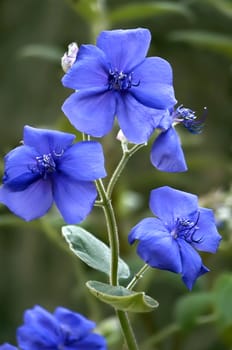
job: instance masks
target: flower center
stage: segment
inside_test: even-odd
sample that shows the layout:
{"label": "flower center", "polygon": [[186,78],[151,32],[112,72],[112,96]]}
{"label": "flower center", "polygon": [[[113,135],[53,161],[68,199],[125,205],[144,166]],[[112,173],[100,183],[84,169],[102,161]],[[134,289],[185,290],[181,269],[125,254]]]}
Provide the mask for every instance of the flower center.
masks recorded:
{"label": "flower center", "polygon": [[118,72],[118,71],[116,68],[114,71],[112,70],[109,71],[108,82],[108,89],[110,90],[123,91],[127,90],[133,86],[137,86],[141,83],[139,82],[135,83],[134,81],[133,83],[133,72],[128,74],[122,72]]}
{"label": "flower center", "polygon": [[182,123],[184,127],[188,129],[191,133],[198,134],[202,132],[206,115],[207,109],[205,106],[204,111],[204,112],[202,116],[198,121],[197,119],[197,115],[196,117],[195,112],[188,108],[186,108],[182,105],[180,105],[174,112],[174,123]]}
{"label": "flower center", "polygon": [[46,154],[39,156],[36,157],[36,165],[30,166],[29,167],[32,173],[39,173],[42,178],[45,179],[46,179],[48,175],[56,171],[56,164],[53,157],[51,153],[47,153],[49,154]]}
{"label": "flower center", "polygon": [[184,239],[186,242],[191,243],[198,243],[201,241],[201,237],[200,239],[197,239],[194,237],[196,232],[199,228],[199,226],[197,226],[199,220],[200,214],[200,212],[198,212],[195,221],[190,220],[192,219],[186,218],[177,218],[174,229],[171,233],[172,235],[175,239],[178,238]]}

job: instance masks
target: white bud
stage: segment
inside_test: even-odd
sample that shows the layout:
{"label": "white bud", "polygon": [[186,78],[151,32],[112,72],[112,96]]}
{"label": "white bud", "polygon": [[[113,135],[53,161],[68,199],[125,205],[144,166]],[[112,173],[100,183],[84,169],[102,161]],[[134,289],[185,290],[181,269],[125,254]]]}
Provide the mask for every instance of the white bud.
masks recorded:
{"label": "white bud", "polygon": [[123,143],[128,143],[128,141],[124,134],[123,133],[121,129],[120,129],[116,137],[116,139]]}
{"label": "white bud", "polygon": [[78,51],[78,47],[77,43],[74,42],[68,45],[68,51],[66,52],[65,53],[61,59],[61,63],[62,69],[63,69],[65,73],[69,70],[76,60],[77,55]]}

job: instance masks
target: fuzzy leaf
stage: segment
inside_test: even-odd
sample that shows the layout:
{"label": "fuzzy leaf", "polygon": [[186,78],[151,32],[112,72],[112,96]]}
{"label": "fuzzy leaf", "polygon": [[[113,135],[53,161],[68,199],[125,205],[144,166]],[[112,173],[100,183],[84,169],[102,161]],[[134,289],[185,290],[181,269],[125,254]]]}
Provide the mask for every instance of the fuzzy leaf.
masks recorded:
{"label": "fuzzy leaf", "polygon": [[27,45],[22,47],[18,52],[19,57],[25,58],[30,57],[42,59],[48,61],[60,63],[60,59],[64,53],[58,47],[46,45],[34,44],[30,44],[32,45]]}
{"label": "fuzzy leaf", "polygon": [[183,42],[191,45],[200,47],[219,53],[228,56],[230,59],[232,56],[232,41],[231,37],[222,34],[216,33],[190,30],[188,31],[177,31],[173,32],[169,35],[169,39],[176,42]]}
{"label": "fuzzy leaf", "polygon": [[143,292],[135,292],[127,289],[121,286],[111,286],[111,285],[96,281],[88,281],[86,284],[91,293],[103,302],[109,304],[116,309],[125,311],[134,312],[149,312],[154,310],[159,305],[157,301],[152,298],[148,296]]}
{"label": "fuzzy leaf", "polygon": [[[103,272],[109,275],[110,273],[110,267],[111,255],[110,248],[104,243],[98,239],[92,234],[80,227],[72,225],[62,227],[62,233],[68,244],[71,250],[76,255],[84,262],[89,266],[95,269]],[[118,278],[128,278],[130,275],[130,271],[128,265],[121,259],[119,259],[118,272]]]}
{"label": "fuzzy leaf", "polygon": [[115,24],[115,23],[124,21],[133,20],[143,19],[145,18],[152,17],[163,14],[178,14],[183,15],[187,17],[191,17],[191,13],[183,4],[179,4],[169,1],[162,1],[158,2],[153,2],[133,3],[128,5],[124,5],[120,7],[118,7],[109,14],[109,18],[111,23]]}

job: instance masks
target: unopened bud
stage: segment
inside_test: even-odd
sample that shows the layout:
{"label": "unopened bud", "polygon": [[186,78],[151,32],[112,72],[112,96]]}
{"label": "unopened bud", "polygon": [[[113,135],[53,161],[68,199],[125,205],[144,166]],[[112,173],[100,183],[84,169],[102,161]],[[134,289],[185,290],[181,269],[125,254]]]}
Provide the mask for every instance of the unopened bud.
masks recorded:
{"label": "unopened bud", "polygon": [[121,143],[121,147],[122,145],[123,152],[128,152],[128,146],[129,142],[127,138],[125,136],[121,129],[120,129],[116,137],[116,139],[120,141]]}
{"label": "unopened bud", "polygon": [[128,143],[128,141],[121,129],[120,129],[116,137],[117,141],[118,139],[119,141],[124,143]]}
{"label": "unopened bud", "polygon": [[68,45],[68,51],[66,52],[65,53],[61,59],[61,63],[62,69],[63,69],[65,73],[71,68],[74,63],[75,63],[78,51],[78,47],[77,43],[74,42]]}

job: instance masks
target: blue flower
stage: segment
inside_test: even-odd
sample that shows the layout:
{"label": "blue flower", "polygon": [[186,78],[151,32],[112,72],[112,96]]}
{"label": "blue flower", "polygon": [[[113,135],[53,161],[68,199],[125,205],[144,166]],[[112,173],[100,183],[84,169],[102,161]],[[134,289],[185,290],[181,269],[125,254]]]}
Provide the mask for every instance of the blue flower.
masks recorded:
{"label": "blue flower", "polygon": [[26,311],[24,315],[24,324],[17,329],[17,336],[18,344],[21,350],[81,350],[107,350],[106,342],[103,336],[92,332],[96,325],[91,321],[79,314],[62,307],[57,307],[53,314],[52,314],[40,306],[35,306],[34,308]]}
{"label": "blue flower", "polygon": [[210,209],[198,207],[198,200],[196,195],[191,194],[165,186],[151,191],[150,200],[150,209],[156,217],[145,218],[132,229],[129,234],[129,242],[131,244],[138,239],[137,253],[147,264],[153,267],[174,272],[180,274],[187,288],[192,289],[192,287],[198,277],[209,271],[209,269],[203,265],[201,258],[196,250],[213,253],[217,251],[221,237],[217,231],[214,218],[213,211]]}
{"label": "blue flower", "polygon": [[175,125],[180,123],[189,131],[194,134],[198,134],[202,132],[204,124],[205,112],[200,120],[197,119],[195,112],[188,108],[186,108],[181,105],[178,108],[169,110],[166,111],[166,116],[164,113],[164,117],[160,122],[159,128],[163,130],[158,136],[152,146],[151,153],[151,161],[154,166],[158,169],[162,171],[171,172],[182,172],[187,170],[187,167],[179,136],[175,129]]}
{"label": "blue flower", "polygon": [[17,347],[10,345],[12,344],[7,343],[3,343],[5,344],[0,345],[0,350],[18,350],[18,348],[15,348]]}
{"label": "blue flower", "polygon": [[76,61],[62,79],[62,83],[66,87],[76,90],[64,103],[62,109],[72,124],[79,130],[96,137],[102,137],[112,129],[116,114],[119,125],[128,140],[135,143],[142,143],[147,141],[154,129],[159,123],[163,110],[173,107],[176,102],[172,82],[172,68],[166,60],[158,57],[146,57],[151,38],[149,29],[137,28],[139,29],[103,31],[97,39],[97,45],[82,45],[79,50]]}
{"label": "blue flower", "polygon": [[92,208],[97,195],[96,187],[93,181],[106,175],[104,167],[104,158],[102,148],[98,142],[93,141],[79,142],[73,145],[74,135],[58,131],[38,129],[26,126],[24,128],[24,140],[22,145],[14,149],[5,156],[5,170],[3,178],[3,184],[0,188],[0,202],[4,203],[7,207],[17,215],[28,221],[43,216],[49,209],[52,205],[54,201],[65,221],[69,223],[77,223],[81,221],[88,215]]}

